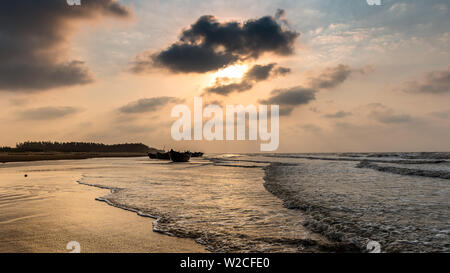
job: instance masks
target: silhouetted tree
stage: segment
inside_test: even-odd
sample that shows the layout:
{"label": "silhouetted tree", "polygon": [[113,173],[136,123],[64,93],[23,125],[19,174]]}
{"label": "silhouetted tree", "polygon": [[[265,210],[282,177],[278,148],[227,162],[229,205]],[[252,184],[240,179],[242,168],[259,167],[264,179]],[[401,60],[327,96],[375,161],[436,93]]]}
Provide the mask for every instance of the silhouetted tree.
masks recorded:
{"label": "silhouetted tree", "polygon": [[7,147],[1,147],[0,151],[5,152],[73,152],[132,152],[143,153],[147,152],[151,149],[144,144],[140,143],[133,143],[115,144],[109,145],[101,143],[77,142],[56,142],[44,141],[34,142],[29,141],[21,143],[17,143],[15,148]]}

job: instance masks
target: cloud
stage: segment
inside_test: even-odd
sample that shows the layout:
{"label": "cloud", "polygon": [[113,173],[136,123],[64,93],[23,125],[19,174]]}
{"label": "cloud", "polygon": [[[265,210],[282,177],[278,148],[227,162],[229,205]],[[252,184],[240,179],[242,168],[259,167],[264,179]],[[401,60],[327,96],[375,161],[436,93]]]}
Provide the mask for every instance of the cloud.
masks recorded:
{"label": "cloud", "polygon": [[279,67],[275,69],[274,72],[275,75],[281,75],[283,76],[287,74],[291,73],[291,69],[286,67]]}
{"label": "cloud", "polygon": [[275,77],[279,75],[283,76],[291,72],[290,68],[280,67],[274,67],[277,65],[274,63],[264,65],[255,65],[244,74],[241,81],[237,83],[233,82],[229,83],[230,79],[226,78],[217,78],[215,83],[213,86],[205,88],[205,93],[213,93],[225,96],[233,92],[243,92],[249,90],[258,82],[266,80],[271,77]]}
{"label": "cloud", "polygon": [[237,61],[238,57],[228,53],[218,53],[210,48],[203,48],[197,45],[183,44],[172,44],[167,50],[163,51],[156,55],[145,53],[138,57],[130,70],[135,73],[141,73],[151,69],[154,65],[166,68],[174,72],[180,72],[185,73],[194,72],[201,73],[219,69]]}
{"label": "cloud", "polygon": [[412,121],[413,120],[411,116],[406,114],[383,114],[379,113],[375,115],[375,116],[377,120],[383,123],[407,123]]}
{"label": "cloud", "polygon": [[[277,21],[277,17],[267,16],[256,19],[249,20],[243,23],[237,21],[233,21],[221,23],[213,15],[206,15],[201,17],[187,29],[183,30],[178,40],[167,48],[154,54],[148,53],[141,54],[134,62],[131,71],[139,73],[150,70],[154,67],[162,67],[176,73],[188,73],[192,72],[199,73],[214,71],[239,61],[250,59],[256,59],[264,53],[272,53],[278,55],[289,55],[293,53],[294,49],[294,43],[300,33],[284,29]],[[280,16],[279,12],[276,13]]]}
{"label": "cloud", "polygon": [[349,78],[353,73],[366,74],[371,72],[375,69],[372,65],[368,65],[363,67],[354,69],[347,65],[341,64],[336,65],[338,66],[332,67],[328,67],[323,70],[319,75],[309,78],[308,86],[319,89],[330,89],[335,87],[341,84]]}
{"label": "cloud", "polygon": [[389,12],[397,13],[397,14],[399,13],[403,13],[407,11],[408,7],[409,6],[405,3],[397,3],[393,4],[389,9]]}
{"label": "cloud", "polygon": [[389,109],[383,111],[379,111],[375,110],[370,112],[369,117],[370,117],[382,123],[389,124],[409,123],[410,122],[415,121],[415,119],[411,116],[407,114],[395,114],[393,110]]}
{"label": "cloud", "polygon": [[162,108],[164,106],[171,103],[180,103],[184,101],[184,100],[178,98],[172,97],[167,97],[165,96],[163,97],[145,98],[137,100],[119,108],[119,112],[126,114],[142,113],[149,112],[153,112],[157,110]]}
{"label": "cloud", "polygon": [[311,107],[308,109],[312,112],[317,113],[321,113],[321,109],[320,111],[317,107]]}
{"label": "cloud", "polygon": [[223,101],[217,100],[205,100],[204,103],[204,105],[216,105],[221,106],[225,103]]}
{"label": "cloud", "polygon": [[316,134],[322,132],[322,128],[316,125],[312,124],[307,124],[303,125],[300,125],[300,129],[301,128],[305,131]]}
{"label": "cloud", "polygon": [[261,102],[268,104],[273,104],[294,105],[299,105],[306,104],[312,100],[314,100],[316,91],[312,89],[304,88],[300,86],[284,89],[276,89],[271,92],[271,96],[270,98]]}
{"label": "cloud", "polygon": [[449,119],[450,117],[450,110],[445,110],[447,111],[437,111],[429,113],[429,115],[442,119]]}
{"label": "cloud", "polygon": [[[298,86],[286,89],[280,89],[272,91],[270,98],[261,102],[280,104],[280,115],[289,115],[296,106],[307,103],[310,101],[315,99],[315,95],[318,90],[333,88],[342,83],[353,73],[365,74],[373,70],[373,66],[367,66],[353,70],[349,65],[340,64],[334,67],[328,67],[322,70],[322,72],[316,76],[310,77],[306,87]],[[334,118],[338,118],[351,113],[343,112],[339,112],[335,114]],[[333,115],[324,115],[329,118],[333,118]]]}
{"label": "cloud", "polygon": [[80,108],[71,107],[67,106],[63,107],[55,107],[50,106],[46,107],[43,107],[30,109],[20,112],[19,115],[22,119],[31,120],[50,120],[57,119],[69,116],[81,112]]}
{"label": "cloud", "polygon": [[29,99],[24,97],[17,97],[9,99],[9,103],[13,106],[19,107],[20,106],[26,105],[29,101]]}
{"label": "cloud", "polygon": [[374,103],[370,103],[364,106],[364,108],[375,109],[388,109],[388,107],[383,104],[379,102],[372,102]]}
{"label": "cloud", "polygon": [[272,64],[264,65],[255,65],[247,72],[246,73],[244,77],[245,79],[259,81],[265,80],[269,77],[270,73],[274,67],[275,65],[275,63],[270,63]]}
{"label": "cloud", "polygon": [[396,124],[416,122],[421,122],[421,120],[408,114],[397,114],[395,109],[378,102],[373,102],[375,103],[370,103],[361,107],[362,113],[367,113],[368,117],[381,123],[388,124]]}
{"label": "cloud", "polygon": [[335,67],[329,67],[324,69],[319,75],[315,77],[311,77],[309,80],[309,85],[314,88],[323,89],[327,89],[335,87],[345,81],[349,77],[352,72],[351,68],[347,65],[340,64]]}
{"label": "cloud", "polygon": [[223,80],[219,79],[217,79],[214,86],[205,88],[206,93],[213,93],[226,96],[227,95],[233,92],[243,92],[249,90],[253,87],[253,83],[252,83],[248,81],[243,81],[236,83],[230,83],[226,84]]}
{"label": "cloud", "polygon": [[110,16],[118,18],[128,17],[130,13],[127,8],[113,0],[84,1],[81,6],[68,6],[66,1],[54,0],[43,1],[27,0],[7,1],[2,4],[0,12],[0,90],[13,91],[31,91],[89,83],[93,81],[93,77],[82,61],[67,59],[67,44],[72,30],[73,24],[80,20],[93,19],[103,16]]}
{"label": "cloud", "polygon": [[0,90],[40,90],[58,87],[75,85],[80,84],[85,84],[93,82],[93,77],[83,62],[77,61],[73,61],[66,63],[52,64],[48,63],[35,63],[31,60],[29,64],[25,63],[8,66],[9,65],[0,65]]}
{"label": "cloud", "polygon": [[281,22],[282,24],[290,28],[290,25],[286,18],[286,11],[282,9],[277,9],[276,14],[275,12],[275,17],[273,18],[277,19],[275,20]]}
{"label": "cloud", "polygon": [[441,94],[450,93],[450,66],[446,69],[441,71],[434,71],[424,74],[421,79],[407,82],[404,84],[403,91],[413,93]]}
{"label": "cloud", "polygon": [[351,112],[347,112],[340,110],[342,111],[335,112],[337,113],[329,114],[325,114],[324,117],[334,119],[338,118],[342,118],[352,115],[352,113]]}
{"label": "cloud", "polygon": [[291,87],[293,88],[281,89],[277,89],[272,91],[269,98],[265,100],[260,100],[260,103],[265,104],[276,104],[280,105],[280,115],[289,115],[293,110],[296,106],[303,105],[307,104],[315,99],[316,90],[308,88],[305,88],[301,86]]}

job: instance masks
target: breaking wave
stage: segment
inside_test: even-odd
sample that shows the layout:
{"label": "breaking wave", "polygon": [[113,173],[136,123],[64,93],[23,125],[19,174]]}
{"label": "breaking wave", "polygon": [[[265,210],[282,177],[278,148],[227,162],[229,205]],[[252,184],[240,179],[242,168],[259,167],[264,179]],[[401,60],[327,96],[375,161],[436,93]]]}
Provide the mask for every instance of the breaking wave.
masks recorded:
{"label": "breaking wave", "polygon": [[402,175],[407,175],[420,176],[437,178],[446,179],[450,179],[450,172],[448,171],[431,170],[421,169],[414,169],[402,167],[390,166],[381,166],[365,160],[359,163],[356,167],[359,168],[368,168],[376,170],[381,172],[385,172]]}

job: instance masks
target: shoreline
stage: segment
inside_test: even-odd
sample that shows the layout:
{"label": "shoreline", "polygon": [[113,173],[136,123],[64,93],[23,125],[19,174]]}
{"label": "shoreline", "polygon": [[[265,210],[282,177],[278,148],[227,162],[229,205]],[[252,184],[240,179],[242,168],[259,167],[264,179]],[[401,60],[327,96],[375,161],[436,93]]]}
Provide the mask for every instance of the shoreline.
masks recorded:
{"label": "shoreline", "polygon": [[[120,209],[126,211],[134,213],[138,216],[140,217],[149,218],[153,220],[152,225],[153,232],[159,233],[168,236],[186,239],[190,239],[189,238],[177,236],[171,233],[165,232],[160,229],[158,229],[158,222],[160,219],[160,217],[146,213],[142,212],[141,210],[124,206],[111,202],[110,200],[104,197],[96,197],[95,200],[106,204],[112,207]],[[84,183],[77,181],[80,185],[83,185],[96,188],[105,189],[110,189],[110,193],[113,193],[122,189],[118,188],[109,188],[96,185],[93,185]],[[197,243],[200,245],[202,244]]]}
{"label": "shoreline", "polygon": [[[118,209],[103,202],[96,201],[107,195],[111,190],[92,187],[89,188],[82,184],[74,182],[80,179],[78,171],[67,171],[64,167],[58,168],[56,164],[50,172],[32,164],[19,165],[0,169],[0,201],[2,212],[0,216],[0,253],[67,253],[71,250],[66,248],[69,242],[75,241],[80,244],[82,253],[117,253],[121,252],[142,253],[189,253],[208,252],[204,246],[191,239],[174,237],[153,231],[153,222],[157,219],[152,217],[142,217],[135,213],[122,209]],[[26,178],[22,175],[25,171],[29,174]]]}
{"label": "shoreline", "polygon": [[94,158],[99,158],[118,157],[116,158],[125,157],[145,157],[148,155],[144,153],[128,153],[122,152],[118,153],[110,152],[106,153],[92,152],[32,152],[14,152],[4,153],[0,152],[0,163],[17,162],[43,161],[52,160],[76,160]]}

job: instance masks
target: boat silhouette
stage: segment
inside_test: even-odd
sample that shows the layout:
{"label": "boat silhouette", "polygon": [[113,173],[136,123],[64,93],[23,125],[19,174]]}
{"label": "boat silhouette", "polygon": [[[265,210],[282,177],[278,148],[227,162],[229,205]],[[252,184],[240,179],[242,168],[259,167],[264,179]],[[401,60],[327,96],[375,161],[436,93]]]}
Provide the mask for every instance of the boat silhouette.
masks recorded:
{"label": "boat silhouette", "polygon": [[191,152],[191,157],[202,157],[203,156],[203,152],[193,152],[192,154]]}
{"label": "boat silhouette", "polygon": [[187,162],[189,161],[191,157],[191,153],[189,151],[187,152],[179,152],[172,150],[170,150],[169,153],[170,159],[174,162]]}

